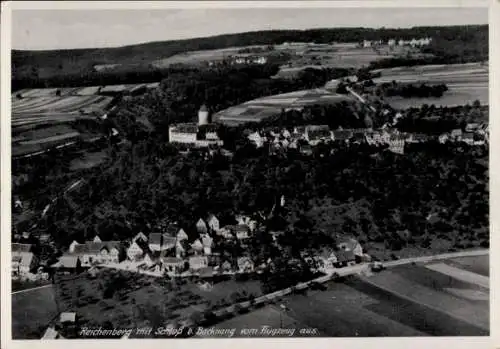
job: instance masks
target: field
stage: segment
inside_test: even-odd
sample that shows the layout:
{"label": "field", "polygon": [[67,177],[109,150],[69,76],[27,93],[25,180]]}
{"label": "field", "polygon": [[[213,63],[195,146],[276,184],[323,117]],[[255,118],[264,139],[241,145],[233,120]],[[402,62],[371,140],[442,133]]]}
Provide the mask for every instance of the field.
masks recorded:
{"label": "field", "polygon": [[382,76],[374,80],[375,83],[381,83],[395,81],[401,83],[409,83],[418,84],[422,83],[433,84],[445,83],[449,89],[442,98],[401,98],[397,97],[387,98],[388,102],[395,108],[403,108],[419,106],[423,104],[432,104],[446,106],[464,105],[468,103],[471,104],[477,99],[484,105],[489,105],[488,75],[489,71],[488,65],[483,65],[479,63],[471,63],[469,64],[431,65],[426,66],[404,67],[376,70],[373,72],[380,72]]}
{"label": "field", "polygon": [[299,109],[307,105],[316,104],[334,104],[343,101],[352,101],[352,97],[332,93],[324,89],[314,89],[312,90],[305,90],[260,98],[226,109],[215,114],[214,119],[219,122],[227,124],[235,124],[253,121],[257,122],[272,116],[279,115],[282,109]]}
{"label": "field", "polygon": [[134,273],[109,269],[103,269],[93,278],[87,273],[62,279],[55,284],[57,297],[62,311],[71,309],[78,313],[80,325],[109,327],[111,325],[116,328],[140,327],[149,324],[158,326],[168,321],[174,321],[187,318],[193,313],[202,312],[207,306],[208,301],[188,290],[186,286],[180,285],[176,286],[165,279]]}
{"label": "field", "polygon": [[[78,120],[96,120],[96,116],[102,115],[111,101],[112,97],[89,94],[83,95],[78,94],[80,89],[71,88],[61,89],[61,96],[56,95],[56,89],[49,88],[45,89],[36,89],[19,91],[12,98],[12,116],[11,120],[12,132],[12,156],[17,157],[43,152],[50,148],[64,146],[73,144],[80,139],[80,136],[85,136],[68,124]],[[89,92],[89,88],[82,88],[85,90]],[[21,94],[22,98],[16,96]]]}
{"label": "field", "polygon": [[441,265],[456,266],[457,262],[466,265],[484,266],[488,264],[488,255],[479,257],[467,257],[441,262],[433,262],[427,265],[423,264],[401,266],[369,276],[353,276],[339,283],[330,282],[326,291],[308,291],[307,295],[293,295],[285,297],[272,305],[218,324],[218,328],[260,327],[265,324],[276,328],[280,326],[279,312],[276,316],[267,315],[279,310],[279,304],[284,304],[288,310],[283,311],[283,327],[316,328],[322,336],[334,337],[411,336],[483,336],[489,334],[489,289],[476,278],[469,278],[467,282]]}
{"label": "field", "polygon": [[50,286],[31,291],[12,294],[12,339],[39,339],[48,325],[58,313],[55,295],[54,288]]}
{"label": "field", "polygon": [[254,45],[256,46],[237,47],[233,47],[211,50],[203,50],[191,51],[178,54],[152,62],[152,65],[157,68],[165,68],[175,64],[196,65],[206,64],[211,61],[221,61],[225,58],[231,55],[241,55],[239,51],[246,49],[262,50],[262,54],[268,55],[271,52],[265,48],[268,46],[264,46]]}

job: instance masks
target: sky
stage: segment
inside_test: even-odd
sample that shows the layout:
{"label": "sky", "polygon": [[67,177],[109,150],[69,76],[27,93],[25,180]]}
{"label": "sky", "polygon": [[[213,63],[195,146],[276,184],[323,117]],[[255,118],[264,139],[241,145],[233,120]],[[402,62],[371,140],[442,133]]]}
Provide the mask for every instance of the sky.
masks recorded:
{"label": "sky", "polygon": [[488,20],[487,8],[333,8],[245,8],[207,9],[97,10],[12,10],[12,48],[30,50],[114,47],[148,42],[211,36],[221,34],[273,29],[297,29],[342,27],[403,28],[417,26],[487,24]]}

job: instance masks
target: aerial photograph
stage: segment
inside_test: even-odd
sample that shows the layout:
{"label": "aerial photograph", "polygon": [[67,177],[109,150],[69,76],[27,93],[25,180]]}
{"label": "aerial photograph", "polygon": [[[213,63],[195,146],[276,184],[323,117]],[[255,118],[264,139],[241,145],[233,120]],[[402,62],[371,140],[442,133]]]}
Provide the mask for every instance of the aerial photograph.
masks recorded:
{"label": "aerial photograph", "polygon": [[488,7],[212,8],[146,9],[12,10],[11,93],[11,332],[12,340],[219,338],[415,337],[490,336],[489,221],[489,48]]}

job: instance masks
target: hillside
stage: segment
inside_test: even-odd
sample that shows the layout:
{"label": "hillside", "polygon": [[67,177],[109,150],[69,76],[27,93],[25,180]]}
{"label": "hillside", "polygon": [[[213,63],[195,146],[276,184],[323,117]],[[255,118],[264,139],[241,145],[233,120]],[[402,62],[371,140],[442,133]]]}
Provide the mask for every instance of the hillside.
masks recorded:
{"label": "hillside", "polygon": [[[120,64],[112,69],[115,74],[131,72],[149,74],[158,71],[150,63],[184,52],[256,45],[280,44],[286,42],[314,42],[319,43],[342,42],[358,42],[364,39],[373,40],[385,40],[392,38],[409,39],[415,37],[429,36],[434,38],[434,44],[427,48],[428,52],[460,60],[463,56],[467,61],[482,60],[487,56],[488,34],[488,26],[419,27],[404,29],[389,29],[345,28],[302,30],[284,30],[249,32],[191,39],[156,42],[112,48],[35,51],[12,50],[12,65],[13,87],[25,80],[46,80],[40,82],[51,85],[50,78],[69,76],[85,80],[85,75],[98,75],[103,74],[93,68],[97,65],[105,65]],[[141,79],[135,75],[134,79]]]}

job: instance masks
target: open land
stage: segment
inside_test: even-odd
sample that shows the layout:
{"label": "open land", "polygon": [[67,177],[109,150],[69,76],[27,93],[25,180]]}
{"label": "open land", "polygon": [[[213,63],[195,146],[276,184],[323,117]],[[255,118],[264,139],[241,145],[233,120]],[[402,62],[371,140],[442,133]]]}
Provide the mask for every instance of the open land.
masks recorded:
{"label": "open land", "polygon": [[54,288],[50,286],[48,287],[38,288],[31,291],[23,292],[12,294],[12,339],[39,339],[41,334],[46,328],[49,322],[59,313]]}
{"label": "open land", "polygon": [[[445,262],[399,266],[370,276],[352,276],[341,282],[330,282],[326,291],[308,291],[307,295],[291,295],[277,301],[277,305],[269,305],[262,309],[218,324],[218,328],[247,327],[267,325],[277,328],[281,325],[279,316],[262,319],[262,313],[271,313],[268,309],[279,309],[279,304],[284,304],[288,310],[282,311],[284,316],[283,327],[299,325],[300,327],[318,329],[322,336],[354,337],[387,336],[454,336],[459,335],[480,336],[489,334],[489,322],[488,289],[471,279],[467,282],[448,274],[429,269],[433,265],[445,263],[450,266],[456,262],[452,259]],[[488,263],[488,256],[458,258],[466,263]]]}
{"label": "open land", "polygon": [[387,69],[380,69],[372,72],[376,73],[380,72],[381,77],[374,79],[374,83],[382,83],[395,81],[399,83],[404,83],[419,84],[423,83],[430,84],[446,84],[449,90],[440,98],[407,98],[395,97],[387,98],[387,100],[393,107],[397,108],[418,107],[424,104],[434,104],[437,106],[450,106],[463,105],[468,103],[472,104],[475,100],[479,100],[481,104],[485,105],[489,104],[488,76],[489,70],[488,66],[480,63],[470,63],[468,64],[432,65],[425,66],[403,67]]}
{"label": "open land", "polygon": [[299,109],[307,105],[322,104],[333,104],[345,101],[354,101],[350,96],[344,95],[336,94],[324,89],[313,89],[309,90],[298,91],[260,98],[223,110],[214,115],[215,121],[231,125],[240,123],[251,122],[257,122],[272,116],[279,115],[283,109],[287,110],[292,109]]}

